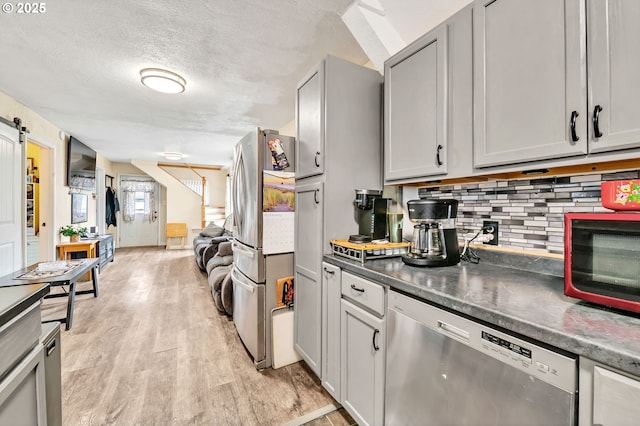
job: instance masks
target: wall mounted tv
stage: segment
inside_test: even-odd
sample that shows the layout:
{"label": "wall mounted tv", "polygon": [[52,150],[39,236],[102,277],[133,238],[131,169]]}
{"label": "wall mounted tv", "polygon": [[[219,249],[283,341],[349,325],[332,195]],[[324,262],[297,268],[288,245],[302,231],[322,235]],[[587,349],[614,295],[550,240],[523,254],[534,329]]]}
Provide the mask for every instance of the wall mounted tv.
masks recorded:
{"label": "wall mounted tv", "polygon": [[71,188],[81,189],[95,191],[96,152],[72,136],[71,136],[68,143],[67,156],[67,185]]}

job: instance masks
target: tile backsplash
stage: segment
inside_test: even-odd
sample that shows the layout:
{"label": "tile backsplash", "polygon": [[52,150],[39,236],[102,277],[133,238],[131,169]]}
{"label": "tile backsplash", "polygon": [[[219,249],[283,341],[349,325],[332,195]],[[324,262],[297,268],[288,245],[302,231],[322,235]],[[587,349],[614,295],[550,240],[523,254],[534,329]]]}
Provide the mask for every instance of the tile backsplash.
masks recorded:
{"label": "tile backsplash", "polygon": [[[418,188],[418,197],[431,199],[452,198],[459,200],[457,224],[459,237],[468,232],[477,232],[481,227],[484,220],[494,220],[499,222],[499,246],[515,248],[559,254],[563,254],[563,216],[565,212],[604,212],[611,211],[601,206],[600,191],[600,182],[610,180],[639,179],[640,170],[620,172],[557,177],[510,180],[497,180],[479,183],[459,184]],[[404,203],[410,199],[405,194]]]}

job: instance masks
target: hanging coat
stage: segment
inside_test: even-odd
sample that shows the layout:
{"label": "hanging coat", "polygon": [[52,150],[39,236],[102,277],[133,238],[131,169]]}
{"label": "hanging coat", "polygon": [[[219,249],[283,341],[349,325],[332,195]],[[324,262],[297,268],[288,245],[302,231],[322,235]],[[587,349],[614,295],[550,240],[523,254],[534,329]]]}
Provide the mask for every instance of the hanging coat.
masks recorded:
{"label": "hanging coat", "polygon": [[107,188],[106,192],[106,196],[105,207],[106,208],[105,215],[106,223],[107,227],[110,225],[117,226],[116,212],[119,210],[119,203],[117,210],[116,207],[117,199],[114,192],[111,188]]}

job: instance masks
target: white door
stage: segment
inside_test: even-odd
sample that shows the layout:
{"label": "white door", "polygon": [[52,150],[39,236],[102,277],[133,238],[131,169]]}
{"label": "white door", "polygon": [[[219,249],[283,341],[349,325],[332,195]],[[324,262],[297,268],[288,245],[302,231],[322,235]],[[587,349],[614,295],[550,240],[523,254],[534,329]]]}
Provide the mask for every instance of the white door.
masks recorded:
{"label": "white door", "polygon": [[21,167],[21,151],[18,130],[0,122],[0,198],[2,202],[0,206],[0,277],[23,267],[23,230],[25,225],[22,216],[24,200],[23,192],[24,186],[23,172],[25,167]]}
{"label": "white door", "polygon": [[[157,209],[158,207],[158,186],[157,182],[145,182],[145,185],[140,185],[132,191],[125,190],[127,185],[125,180],[121,178],[120,187],[119,202],[122,213],[121,218],[118,223],[119,237],[119,247],[159,246],[158,230],[159,226]],[[127,213],[127,209],[132,209],[129,216]]]}

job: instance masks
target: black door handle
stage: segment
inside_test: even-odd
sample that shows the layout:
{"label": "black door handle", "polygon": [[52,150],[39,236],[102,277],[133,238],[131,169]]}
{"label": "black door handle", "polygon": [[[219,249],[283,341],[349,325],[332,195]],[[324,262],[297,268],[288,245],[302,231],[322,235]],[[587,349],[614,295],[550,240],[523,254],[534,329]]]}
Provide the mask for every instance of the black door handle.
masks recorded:
{"label": "black door handle", "polygon": [[320,167],[320,165],[318,161],[319,155],[320,157],[320,153],[321,152],[317,151],[314,158],[314,162],[316,167]]}
{"label": "black door handle", "polygon": [[570,123],[571,129],[571,137],[573,142],[577,142],[579,139],[576,132],[576,120],[579,115],[580,114],[576,111],[572,111],[571,116],[571,125]]}
{"label": "black door handle", "polygon": [[603,136],[599,128],[599,113],[603,110],[601,106],[600,105],[596,105],[594,109],[593,115],[593,119],[594,137],[599,138]]}
{"label": "black door handle", "polygon": [[443,146],[442,145],[438,145],[437,148],[436,160],[437,166],[441,166],[443,163],[440,158],[440,152],[443,148]]}
{"label": "black door handle", "polygon": [[328,269],[326,267],[324,268],[323,268],[326,273],[333,275],[335,274],[335,271]]}
{"label": "black door handle", "polygon": [[314,200],[315,204],[319,204],[320,200],[319,202],[318,195],[319,191],[317,188],[314,192]]}
{"label": "black door handle", "polygon": [[365,292],[365,290],[361,288],[356,287],[355,284],[351,284],[350,288],[358,292],[363,293]]}
{"label": "black door handle", "polygon": [[381,348],[376,344],[376,337],[378,333],[379,335],[379,330],[377,329],[375,329],[373,334],[372,341],[373,348],[376,352],[377,351]]}

